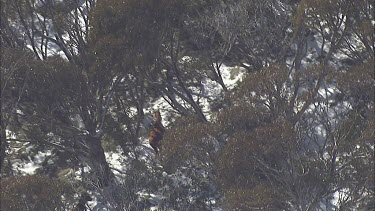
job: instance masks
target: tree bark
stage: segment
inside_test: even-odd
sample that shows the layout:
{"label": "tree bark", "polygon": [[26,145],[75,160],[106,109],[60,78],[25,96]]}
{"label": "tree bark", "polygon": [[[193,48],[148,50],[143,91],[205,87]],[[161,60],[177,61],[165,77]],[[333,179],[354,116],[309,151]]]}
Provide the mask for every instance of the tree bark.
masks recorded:
{"label": "tree bark", "polygon": [[1,115],[1,132],[0,149],[0,175],[2,175],[4,167],[4,162],[6,155],[7,142],[6,139],[6,132],[3,120]]}
{"label": "tree bark", "polygon": [[109,185],[110,183],[114,182],[115,177],[109,166],[108,162],[107,162],[105,157],[104,150],[101,144],[100,137],[96,137],[91,135],[89,135],[86,140],[88,148],[89,148],[89,154],[88,158],[89,160],[88,164],[95,174],[95,176],[101,188]]}

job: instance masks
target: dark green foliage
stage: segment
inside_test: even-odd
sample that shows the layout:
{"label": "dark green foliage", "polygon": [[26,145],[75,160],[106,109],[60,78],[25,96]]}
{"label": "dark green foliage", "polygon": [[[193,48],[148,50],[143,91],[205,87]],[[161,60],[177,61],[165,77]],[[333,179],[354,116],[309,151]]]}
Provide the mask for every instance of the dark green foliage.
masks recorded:
{"label": "dark green foliage", "polygon": [[[204,210],[208,210],[212,209],[211,204],[213,200],[217,200],[220,195],[216,192],[217,188],[214,182],[214,177],[213,172],[215,172],[214,161],[216,152],[219,148],[220,144],[215,138],[213,127],[210,123],[201,123],[197,117],[183,117],[175,121],[172,128],[167,131],[162,142],[161,158],[164,170],[169,174],[173,175],[170,179],[166,180],[170,187],[165,193],[169,199],[167,203],[163,204],[167,209],[182,209],[185,207],[191,207],[191,209]],[[175,203],[168,203],[172,200]]]}
{"label": "dark green foliage", "polygon": [[277,207],[275,201],[281,200],[280,201],[284,200],[282,197],[277,195],[275,190],[262,185],[257,185],[257,186],[250,188],[243,187],[239,187],[231,189],[226,190],[224,194],[225,195],[224,208],[232,210],[249,210],[253,209],[278,210],[283,208],[281,207]]}
{"label": "dark green foliage", "polygon": [[371,59],[361,64],[354,66],[346,71],[340,73],[335,77],[332,72],[331,77],[334,77],[341,93],[346,98],[350,98],[353,104],[356,109],[369,109],[368,105],[371,105],[374,101],[374,93],[372,90],[374,86],[373,81],[375,80],[374,65],[374,59]]}
{"label": "dark green foliage", "polygon": [[2,179],[0,183],[1,191],[1,210],[16,211],[22,210],[26,211],[30,210],[65,210],[70,206],[68,201],[71,200],[74,193],[72,187],[68,184],[58,180],[49,178],[45,176],[36,175],[32,176],[12,177]]}
{"label": "dark green foliage", "polygon": [[240,128],[230,136],[230,138],[218,157],[217,162],[218,181],[225,195],[224,204],[231,208],[250,209],[252,208],[276,210],[282,208],[282,204],[287,200],[285,197],[282,189],[279,190],[278,186],[282,186],[275,177],[282,172],[288,159],[289,153],[294,151],[296,139],[291,124],[285,121],[278,120],[271,124],[243,130]]}
{"label": "dark green foliage", "polygon": [[[126,62],[131,64],[146,65],[156,58],[165,32],[169,26],[173,28],[173,21],[182,15],[180,11],[183,7],[177,1],[171,0],[143,1],[127,0],[125,1],[100,1],[94,11],[91,13],[93,30],[91,31],[90,40],[94,45],[95,56],[100,58],[100,60],[110,62],[114,65],[121,65],[121,62]],[[129,66],[124,66],[121,68],[129,68]],[[124,55],[123,59],[118,57]]]}
{"label": "dark green foliage", "polygon": [[212,137],[210,140],[210,129],[208,123],[202,123],[195,117],[191,117],[187,118],[181,118],[174,122],[174,127],[166,132],[164,139],[161,144],[164,149],[162,150],[164,166],[168,171],[174,171],[180,166],[187,161],[192,161],[192,159],[202,162],[201,164],[196,163],[192,165],[206,165],[205,163],[209,157],[209,154],[214,150],[213,148]]}

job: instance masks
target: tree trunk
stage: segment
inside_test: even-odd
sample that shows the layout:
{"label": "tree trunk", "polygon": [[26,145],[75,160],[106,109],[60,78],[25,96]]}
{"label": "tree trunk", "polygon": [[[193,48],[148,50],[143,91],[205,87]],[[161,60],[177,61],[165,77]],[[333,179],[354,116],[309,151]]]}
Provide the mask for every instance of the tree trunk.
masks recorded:
{"label": "tree trunk", "polygon": [[2,122],[1,128],[1,132],[0,149],[0,175],[2,175],[4,168],[4,162],[6,155],[7,142],[6,139],[6,132],[4,124],[4,122]]}
{"label": "tree trunk", "polygon": [[88,136],[87,139],[87,145],[90,151],[89,152],[89,158],[88,156],[89,161],[89,165],[92,169],[97,180],[101,188],[109,185],[112,182],[114,182],[115,177],[109,166],[108,162],[106,160],[103,147],[102,148],[101,142],[99,137],[92,136]]}

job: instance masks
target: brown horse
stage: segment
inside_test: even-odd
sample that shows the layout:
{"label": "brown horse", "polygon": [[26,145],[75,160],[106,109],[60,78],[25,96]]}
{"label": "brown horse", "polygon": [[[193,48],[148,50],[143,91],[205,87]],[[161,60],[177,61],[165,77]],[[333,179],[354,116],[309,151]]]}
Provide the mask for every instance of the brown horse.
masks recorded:
{"label": "brown horse", "polygon": [[153,117],[152,128],[149,135],[149,143],[154,150],[156,154],[158,154],[160,150],[160,140],[162,140],[165,130],[164,125],[163,127],[161,120],[162,120],[159,109],[153,113]]}
{"label": "brown horse", "polygon": [[87,211],[87,203],[88,201],[92,201],[92,198],[88,193],[84,192],[80,197],[79,201],[76,206],[71,210],[74,211]]}

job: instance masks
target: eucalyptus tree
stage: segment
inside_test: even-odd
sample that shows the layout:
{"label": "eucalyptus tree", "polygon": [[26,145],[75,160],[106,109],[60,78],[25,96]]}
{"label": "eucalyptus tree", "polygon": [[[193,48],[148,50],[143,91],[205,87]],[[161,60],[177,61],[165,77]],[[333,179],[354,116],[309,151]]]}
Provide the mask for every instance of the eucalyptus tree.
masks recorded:
{"label": "eucalyptus tree", "polygon": [[[105,66],[100,69],[93,69],[94,61],[88,43],[89,26],[88,13],[95,5],[95,1],[66,1],[62,2],[17,0],[18,1],[1,1],[10,10],[4,14],[5,31],[2,35],[2,42],[9,47],[19,46],[23,47],[27,46],[34,53],[35,59],[29,57],[23,64],[27,66],[27,83],[24,87],[23,95],[18,98],[19,103],[16,109],[21,115],[16,116],[19,123],[18,131],[11,131],[17,133],[17,138],[29,141],[33,140],[35,144],[40,146],[47,145],[58,151],[62,151],[66,154],[70,154],[69,158],[89,165],[97,178],[100,186],[108,184],[115,178],[105,158],[104,151],[101,144],[104,126],[109,107],[116,88],[123,79],[120,74],[114,71],[106,77],[101,77],[110,72]],[[17,65],[18,61],[13,60],[1,67],[7,69]],[[10,81],[15,79],[9,76]],[[24,54],[20,51],[18,56]],[[28,49],[24,48],[25,54]],[[61,54],[64,58],[59,58]]]}

